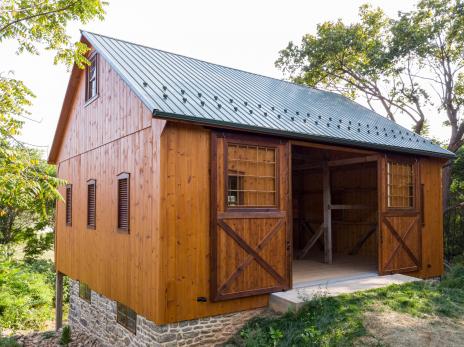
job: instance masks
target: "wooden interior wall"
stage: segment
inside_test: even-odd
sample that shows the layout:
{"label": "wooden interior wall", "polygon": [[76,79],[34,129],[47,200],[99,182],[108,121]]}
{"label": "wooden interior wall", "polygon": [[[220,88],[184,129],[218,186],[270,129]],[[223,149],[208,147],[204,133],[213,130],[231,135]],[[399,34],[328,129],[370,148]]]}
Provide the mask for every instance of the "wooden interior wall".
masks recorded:
{"label": "wooden interior wall", "polygon": [[[199,127],[168,123],[161,137],[161,195],[160,236],[161,268],[159,280],[163,295],[160,303],[161,309],[158,321],[164,323],[191,319],[266,306],[268,302],[268,296],[264,295],[218,302],[209,301],[210,287],[210,210],[216,206],[210,206],[210,131]],[[198,297],[208,298],[206,303],[197,301]]]}
{"label": "wooden interior wall", "polygon": [[[358,204],[370,206],[372,209],[354,210],[332,210],[332,218],[333,242],[334,252],[346,254],[355,246],[357,242],[377,221],[377,171],[376,164],[362,164],[331,168],[332,204]],[[309,221],[315,230],[323,221],[322,198],[322,173],[316,169],[309,171],[297,171],[293,173],[293,219],[303,218]],[[358,254],[372,256],[377,255],[378,246],[377,241],[377,232],[366,241]],[[308,234],[299,232],[297,223],[295,221],[293,236],[295,249],[299,249],[307,242]]]}
{"label": "wooden interior wall", "polygon": [[[322,188],[322,173],[319,171],[313,170],[311,171],[294,171],[292,177],[292,186],[293,190],[292,194],[293,204],[293,216],[294,220],[293,227],[293,246],[295,251],[302,249],[310,237],[308,234],[303,232],[299,225],[302,219],[306,220],[314,230],[317,230],[323,219]],[[319,239],[323,242],[323,238]],[[314,247],[318,247],[317,243]]]}
{"label": "wooden interior wall", "polygon": [[[332,170],[331,174],[332,194],[332,204],[353,204],[366,205],[370,209],[340,210],[336,210],[332,211],[334,243],[334,252],[339,253],[346,254],[353,249],[356,244],[377,222],[378,217],[377,208],[377,166],[375,162],[369,164],[365,164],[340,167]],[[369,256],[376,256],[378,252],[378,234],[376,231],[363,245],[358,254]]]}
{"label": "wooden interior wall", "polygon": [[[55,260],[57,270],[74,279],[85,282],[93,290],[130,307],[143,316],[155,320],[158,306],[158,266],[158,235],[159,145],[158,138],[165,122],[160,120],[154,120],[151,114],[103,59],[99,59],[99,97],[87,106],[84,100],[84,78],[80,79],[73,102],[72,111],[59,156],[58,175],[73,185],[72,226],[65,226],[65,202],[57,202]],[[121,172],[130,172],[130,234],[119,233],[116,229],[117,194],[116,177]],[[96,230],[88,229],[86,223],[87,179],[96,179]],[[59,191],[64,194],[64,186]]]}

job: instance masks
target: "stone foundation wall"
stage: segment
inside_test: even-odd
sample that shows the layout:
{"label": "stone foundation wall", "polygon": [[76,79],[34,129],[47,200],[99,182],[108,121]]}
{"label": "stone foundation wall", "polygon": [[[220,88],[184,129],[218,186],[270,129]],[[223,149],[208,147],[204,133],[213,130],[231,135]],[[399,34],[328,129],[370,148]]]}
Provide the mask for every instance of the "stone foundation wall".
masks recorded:
{"label": "stone foundation wall", "polygon": [[163,325],[159,325],[141,316],[137,315],[137,323],[136,334],[134,334],[116,322],[116,302],[92,291],[90,303],[80,298],[78,294],[79,290],[79,282],[70,279],[70,300],[69,323],[72,329],[82,330],[89,335],[98,338],[103,345],[112,347],[123,346],[212,346],[221,344],[242,327],[247,320],[262,312],[262,309],[247,311]]}

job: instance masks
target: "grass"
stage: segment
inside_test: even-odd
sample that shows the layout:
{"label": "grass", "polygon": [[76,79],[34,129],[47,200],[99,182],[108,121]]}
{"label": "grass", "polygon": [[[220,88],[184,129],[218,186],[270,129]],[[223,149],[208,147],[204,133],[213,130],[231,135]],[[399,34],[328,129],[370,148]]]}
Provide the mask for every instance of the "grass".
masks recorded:
{"label": "grass", "polygon": [[227,346],[352,346],[358,337],[365,336],[367,332],[363,325],[363,314],[368,311],[383,309],[389,309],[414,316],[421,317],[432,315],[460,318],[464,317],[464,265],[459,264],[454,266],[442,282],[416,282],[400,285],[394,285],[384,288],[334,297],[318,297],[306,303],[301,310],[295,313],[290,312],[281,316],[258,317],[248,322],[237,335],[228,341]]}

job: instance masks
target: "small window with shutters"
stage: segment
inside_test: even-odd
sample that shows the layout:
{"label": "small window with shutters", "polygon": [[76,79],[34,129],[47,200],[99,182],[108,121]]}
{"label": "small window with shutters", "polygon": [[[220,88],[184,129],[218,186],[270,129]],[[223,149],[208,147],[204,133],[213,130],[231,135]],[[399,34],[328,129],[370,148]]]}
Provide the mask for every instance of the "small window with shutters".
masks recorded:
{"label": "small window with shutters", "polygon": [[90,179],[87,183],[87,227],[91,229],[95,229],[96,227],[96,180],[94,179]]}
{"label": "small window with shutters", "polygon": [[71,226],[72,224],[72,186],[73,185],[69,184],[67,185],[66,185],[65,208],[65,217],[66,225]]}
{"label": "small window with shutters", "polygon": [[118,230],[124,232],[129,232],[130,212],[130,173],[122,173],[118,175],[117,184],[118,205],[117,216],[117,222]]}

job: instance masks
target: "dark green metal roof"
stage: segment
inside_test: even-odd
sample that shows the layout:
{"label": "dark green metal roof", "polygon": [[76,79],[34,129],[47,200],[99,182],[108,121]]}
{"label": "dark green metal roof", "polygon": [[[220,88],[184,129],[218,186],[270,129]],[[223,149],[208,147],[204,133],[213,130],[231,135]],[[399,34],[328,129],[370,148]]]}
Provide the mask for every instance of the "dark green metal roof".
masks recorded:
{"label": "dark green metal roof", "polygon": [[358,104],[340,95],[307,87],[284,81],[210,63],[195,59],[84,31],[83,35],[90,43],[109,63],[156,117],[188,121],[220,127],[242,129],[288,137],[314,140],[320,142],[351,145],[369,148],[452,158],[454,154],[432,143],[428,140]]}

